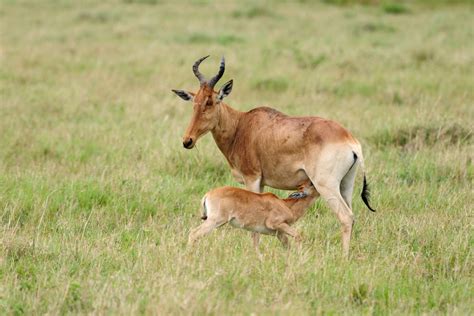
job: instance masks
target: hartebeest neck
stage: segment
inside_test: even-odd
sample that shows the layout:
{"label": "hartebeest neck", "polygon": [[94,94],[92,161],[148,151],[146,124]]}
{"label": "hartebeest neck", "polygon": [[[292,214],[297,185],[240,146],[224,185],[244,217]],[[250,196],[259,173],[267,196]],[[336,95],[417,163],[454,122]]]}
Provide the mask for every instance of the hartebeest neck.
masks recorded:
{"label": "hartebeest neck", "polygon": [[311,206],[317,197],[316,195],[308,195],[308,196],[301,198],[288,198],[283,200],[288,207],[289,207],[293,214],[295,220],[299,219],[301,217],[305,214],[306,209]]}
{"label": "hartebeest neck", "polygon": [[230,154],[232,150],[240,118],[243,113],[234,109],[226,104],[222,103],[218,106],[220,106],[219,116],[219,120],[217,126],[212,130],[212,134],[215,141],[217,145],[226,158],[229,159]]}

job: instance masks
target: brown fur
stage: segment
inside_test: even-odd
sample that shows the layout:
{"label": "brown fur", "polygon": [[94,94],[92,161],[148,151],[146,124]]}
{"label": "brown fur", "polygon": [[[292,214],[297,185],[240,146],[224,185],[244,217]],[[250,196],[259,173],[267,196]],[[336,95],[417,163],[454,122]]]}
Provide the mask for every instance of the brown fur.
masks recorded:
{"label": "brown fur", "polygon": [[[228,223],[235,227],[244,229],[261,234],[276,235],[284,245],[288,244],[286,234],[300,240],[300,234],[290,226],[302,216],[304,212],[313,202],[319,195],[311,183],[302,189],[306,196],[298,198],[294,198],[280,199],[275,195],[271,193],[256,193],[243,189],[232,187],[222,187],[211,190],[204,197],[202,203],[202,211],[205,222],[191,232],[189,238],[189,243],[191,244],[200,237],[210,232],[214,229]],[[255,246],[258,247],[258,239],[254,238]]]}

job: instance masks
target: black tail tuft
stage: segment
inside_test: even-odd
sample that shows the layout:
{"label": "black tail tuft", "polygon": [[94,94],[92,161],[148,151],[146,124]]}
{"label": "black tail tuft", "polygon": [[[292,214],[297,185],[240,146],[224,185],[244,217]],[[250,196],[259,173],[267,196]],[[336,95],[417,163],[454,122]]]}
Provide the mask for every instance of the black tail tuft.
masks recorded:
{"label": "black tail tuft", "polygon": [[363,201],[366,205],[372,212],[376,212],[376,210],[372,208],[369,204],[370,200],[370,192],[368,184],[366,178],[365,174],[363,180],[363,191],[362,189],[361,197]]}
{"label": "black tail tuft", "polygon": [[203,220],[207,220],[208,217],[207,214],[206,199],[205,198],[203,199],[202,210],[203,212],[201,218]]}

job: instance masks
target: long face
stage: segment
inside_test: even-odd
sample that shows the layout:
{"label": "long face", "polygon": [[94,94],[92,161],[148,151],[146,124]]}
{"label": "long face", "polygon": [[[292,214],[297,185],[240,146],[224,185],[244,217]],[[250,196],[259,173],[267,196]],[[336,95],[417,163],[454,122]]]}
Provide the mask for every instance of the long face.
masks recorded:
{"label": "long face", "polygon": [[193,114],[190,122],[183,137],[183,146],[187,149],[193,148],[200,137],[208,132],[213,130],[217,125],[219,121],[220,104],[223,98],[231,92],[233,81],[231,80],[223,85],[219,92],[214,92],[214,86],[224,73],[225,65],[224,58],[222,58],[221,65],[219,72],[217,75],[209,80],[204,79],[204,78],[198,69],[200,62],[209,56],[207,56],[198,60],[193,67],[193,71],[200,83],[200,88],[197,93],[188,92],[183,90],[171,90],[185,101],[192,101],[193,105]]}
{"label": "long face", "polygon": [[193,114],[188,126],[183,137],[183,146],[187,149],[192,149],[200,137],[213,129],[218,124],[218,118],[219,106],[216,101],[217,95],[210,86],[204,85],[200,89],[193,97]]}

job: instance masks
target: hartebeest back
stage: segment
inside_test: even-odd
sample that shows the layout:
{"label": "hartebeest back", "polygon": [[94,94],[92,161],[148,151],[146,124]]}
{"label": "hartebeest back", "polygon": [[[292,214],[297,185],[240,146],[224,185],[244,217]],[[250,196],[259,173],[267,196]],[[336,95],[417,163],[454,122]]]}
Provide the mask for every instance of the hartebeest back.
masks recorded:
{"label": "hartebeest back", "polygon": [[341,222],[342,230],[342,242],[344,254],[348,255],[353,222],[352,195],[357,167],[360,165],[364,172],[362,199],[370,210],[368,190],[365,174],[361,145],[346,129],[336,122],[318,117],[290,117],[272,108],[261,107],[245,112],[240,112],[223,103],[223,99],[232,91],[233,80],[226,82],[219,91],[215,91],[214,87],[225,71],[225,62],[223,58],[217,75],[207,81],[199,71],[199,65],[207,56],[196,61],[192,69],[200,83],[200,89],[195,93],[178,90],[172,90],[183,99],[193,102],[193,113],[192,118],[183,138],[183,146],[188,149],[193,148],[200,137],[210,131],[218,147],[226,158],[236,179],[252,192],[262,192],[265,186],[290,190],[295,189],[300,183],[310,180]]}

